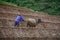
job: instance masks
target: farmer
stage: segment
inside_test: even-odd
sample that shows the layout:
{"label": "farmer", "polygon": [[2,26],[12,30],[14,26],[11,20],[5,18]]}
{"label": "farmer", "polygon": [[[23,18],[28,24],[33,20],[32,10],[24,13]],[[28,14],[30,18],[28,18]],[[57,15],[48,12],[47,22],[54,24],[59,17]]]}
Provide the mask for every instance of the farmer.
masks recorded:
{"label": "farmer", "polygon": [[15,20],[14,26],[19,25],[19,22],[24,21],[22,16],[20,15],[18,15]]}

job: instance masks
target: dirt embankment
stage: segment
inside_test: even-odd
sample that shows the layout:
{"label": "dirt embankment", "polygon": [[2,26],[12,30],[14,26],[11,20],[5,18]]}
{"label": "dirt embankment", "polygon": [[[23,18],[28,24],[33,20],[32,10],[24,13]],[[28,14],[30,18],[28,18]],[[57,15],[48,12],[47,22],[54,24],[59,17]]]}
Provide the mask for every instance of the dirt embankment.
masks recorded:
{"label": "dirt embankment", "polygon": [[[59,18],[52,16],[51,16],[47,14],[45,14],[41,12],[42,13],[38,12],[33,12],[27,9],[15,7],[6,5],[0,5],[0,38],[9,38],[16,37],[14,38],[20,37],[18,38],[25,37],[30,37],[28,38],[33,37],[46,38],[60,38],[60,30],[59,32],[60,28],[60,18]],[[13,26],[14,20],[15,19],[17,15],[21,15],[25,18],[23,19],[30,18],[40,18],[42,22],[35,27],[33,28],[29,27],[31,28],[26,27],[26,22],[22,22],[20,26],[19,27],[15,27]]]}

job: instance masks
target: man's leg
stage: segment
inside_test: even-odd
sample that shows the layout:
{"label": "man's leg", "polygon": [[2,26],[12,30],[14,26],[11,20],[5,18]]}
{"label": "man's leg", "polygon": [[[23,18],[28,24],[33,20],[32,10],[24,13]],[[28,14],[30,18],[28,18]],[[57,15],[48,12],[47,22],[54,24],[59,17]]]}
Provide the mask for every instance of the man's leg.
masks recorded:
{"label": "man's leg", "polygon": [[19,24],[19,22],[15,21],[14,26],[20,25]]}
{"label": "man's leg", "polygon": [[19,23],[18,22],[17,27],[19,27]]}

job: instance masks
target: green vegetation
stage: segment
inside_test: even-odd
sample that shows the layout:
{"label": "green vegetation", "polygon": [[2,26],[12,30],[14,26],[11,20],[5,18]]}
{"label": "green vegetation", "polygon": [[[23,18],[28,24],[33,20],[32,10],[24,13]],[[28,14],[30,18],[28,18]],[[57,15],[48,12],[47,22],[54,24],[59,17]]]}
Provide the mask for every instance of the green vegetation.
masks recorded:
{"label": "green vegetation", "polygon": [[0,1],[0,4],[4,4],[14,6],[18,6],[16,5],[15,4],[3,1]]}
{"label": "green vegetation", "polygon": [[[59,15],[60,17],[60,0],[0,0],[2,1],[8,2],[7,5],[10,1],[10,3],[15,3],[13,5],[15,4],[20,7],[24,7],[29,8],[35,11],[49,13],[47,14],[54,15]],[[0,1],[0,3],[1,3],[1,2]],[[3,2],[3,3],[4,3],[5,2]],[[12,5],[13,4],[11,4],[11,5]]]}

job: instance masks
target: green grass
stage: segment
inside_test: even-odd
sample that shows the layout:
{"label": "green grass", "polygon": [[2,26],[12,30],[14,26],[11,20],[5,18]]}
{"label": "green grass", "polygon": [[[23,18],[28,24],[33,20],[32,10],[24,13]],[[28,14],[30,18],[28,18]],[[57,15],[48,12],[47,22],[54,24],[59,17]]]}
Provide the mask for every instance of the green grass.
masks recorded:
{"label": "green grass", "polygon": [[[26,2],[21,1],[20,5],[19,6],[21,7],[25,7],[31,9],[35,11],[47,13],[50,15],[56,15],[60,16],[60,5],[58,3],[54,2],[46,2],[40,1],[39,3],[33,2],[31,1],[30,3],[26,0]],[[45,3],[49,4],[47,5],[48,7],[46,9]]]}
{"label": "green grass", "polygon": [[[17,6],[21,8],[27,8],[32,10],[30,11],[35,11],[42,12],[46,13],[50,15],[55,15],[60,16],[60,0],[54,0],[56,1],[52,0],[2,0],[1,2],[0,0],[0,4],[5,4],[13,6]],[[46,5],[47,2],[47,7]]]}
{"label": "green grass", "polygon": [[0,4],[3,4],[12,6],[16,6],[17,8],[17,5],[15,4],[3,1],[0,1]]}

